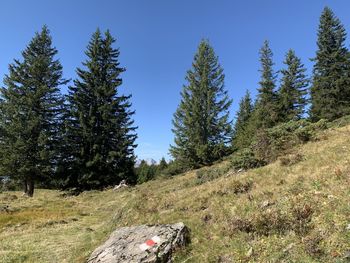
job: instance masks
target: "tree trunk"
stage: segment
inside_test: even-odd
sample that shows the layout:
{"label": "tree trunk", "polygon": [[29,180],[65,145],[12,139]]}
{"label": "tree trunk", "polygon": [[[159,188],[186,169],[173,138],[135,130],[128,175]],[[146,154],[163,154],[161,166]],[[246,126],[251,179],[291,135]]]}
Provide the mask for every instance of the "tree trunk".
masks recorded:
{"label": "tree trunk", "polygon": [[28,180],[27,181],[27,185],[28,189],[27,194],[29,197],[33,197],[34,191],[34,181],[30,179]]}
{"label": "tree trunk", "polygon": [[24,195],[27,195],[28,194],[28,190],[27,179],[24,179],[23,185],[23,189]]}

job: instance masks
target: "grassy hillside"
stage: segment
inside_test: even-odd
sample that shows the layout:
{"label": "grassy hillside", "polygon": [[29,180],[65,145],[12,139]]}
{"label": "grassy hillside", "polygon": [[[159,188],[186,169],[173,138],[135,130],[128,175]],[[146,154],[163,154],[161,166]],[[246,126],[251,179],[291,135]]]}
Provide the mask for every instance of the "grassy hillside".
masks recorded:
{"label": "grassy hillside", "polygon": [[169,179],[160,179],[118,192],[110,190],[102,192],[86,192],[76,197],[62,197],[59,191],[39,190],[32,199],[25,198],[18,192],[0,193],[0,206],[9,205],[8,209],[0,212],[0,262],[84,262],[94,248],[101,244],[116,227],[141,224],[170,223],[182,221],[191,228],[192,245],[177,254],[176,262],[250,262],[347,262],[344,256],[350,249],[350,147],[350,125],[340,128],[331,128],[320,135],[320,140],[303,145],[294,151],[303,157],[294,165],[282,165],[280,160],[264,167],[237,174],[231,173],[208,183],[198,184],[195,171]]}

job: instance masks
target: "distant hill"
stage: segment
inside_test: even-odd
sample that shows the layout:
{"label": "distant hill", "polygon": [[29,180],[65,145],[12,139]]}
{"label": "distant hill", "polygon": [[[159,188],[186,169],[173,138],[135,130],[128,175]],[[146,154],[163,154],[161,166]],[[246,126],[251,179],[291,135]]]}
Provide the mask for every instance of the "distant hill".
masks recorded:
{"label": "distant hill", "polygon": [[157,164],[157,160],[156,162],[155,160],[151,158],[146,158],[148,159],[137,159],[135,163],[135,167],[139,167],[139,164],[140,166],[142,160],[145,160],[148,165],[155,165]]}

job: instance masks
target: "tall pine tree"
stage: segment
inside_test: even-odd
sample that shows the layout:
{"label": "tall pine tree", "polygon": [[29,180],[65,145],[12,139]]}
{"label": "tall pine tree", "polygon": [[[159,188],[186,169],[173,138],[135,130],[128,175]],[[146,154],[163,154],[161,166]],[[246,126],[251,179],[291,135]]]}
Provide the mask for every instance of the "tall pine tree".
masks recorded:
{"label": "tall pine tree", "polygon": [[239,108],[236,114],[236,120],[234,128],[233,147],[235,149],[241,149],[246,147],[250,145],[253,134],[252,130],[250,128],[249,122],[251,118],[254,108],[250,94],[248,90],[247,90],[245,95],[241,100],[239,104]]}
{"label": "tall pine tree", "polygon": [[52,40],[48,28],[44,26],[41,32],[36,34],[24,51],[22,53],[23,61],[15,60],[9,67],[9,74],[5,76],[4,82],[5,86],[1,90],[1,95],[2,99],[1,106],[2,123],[1,121],[2,142],[0,145],[0,173],[11,177],[14,179],[22,181],[24,186],[24,192],[29,196],[33,196],[35,182],[41,182],[52,176],[57,167],[57,161],[58,155],[57,150],[60,120],[61,120],[63,100],[58,87],[68,82],[62,78],[62,67],[59,61],[55,58],[57,51],[52,45]]}
{"label": "tall pine tree", "polygon": [[277,95],[275,91],[276,83],[276,74],[273,69],[274,64],[272,58],[273,54],[269,46],[269,42],[265,41],[260,51],[260,57],[261,69],[259,70],[261,73],[261,79],[259,83],[260,87],[258,89],[258,95],[255,109],[254,114],[256,128],[264,128],[262,129],[273,127],[276,123],[278,119],[277,112]]}
{"label": "tall pine tree", "polygon": [[87,59],[83,64],[84,68],[77,68],[78,79],[74,80],[74,86],[70,87],[68,97],[70,114],[66,119],[67,127],[66,140],[74,155],[74,159],[66,158],[66,162],[71,165],[68,181],[70,185],[74,185],[82,189],[100,188],[118,183],[124,179],[132,183],[136,181],[134,173],[134,152],[136,136],[132,118],[134,112],[130,110],[131,105],[129,101],[131,96],[119,95],[119,86],[123,83],[120,74],[125,71],[118,62],[120,51],[112,47],[115,41],[108,30],[102,37],[101,33],[98,29],[92,36],[86,51]]}
{"label": "tall pine tree", "polygon": [[307,101],[305,97],[307,93],[308,80],[305,74],[306,70],[300,60],[295,54],[294,50],[289,50],[285,57],[284,63],[286,66],[286,68],[280,71],[282,75],[281,84],[280,88],[278,92],[278,113],[280,122],[287,122],[291,120],[299,120],[303,115]]}
{"label": "tall pine tree", "polygon": [[227,154],[228,144],[232,137],[232,132],[231,123],[228,110],[232,102],[228,97],[228,93],[224,88],[224,74],[213,49],[207,41],[202,41],[199,46],[193,62],[192,67],[187,73],[186,80],[188,83],[183,88],[181,94],[182,98],[179,106],[174,115],[173,124],[173,131],[175,135],[175,145],[170,147],[170,152],[175,159],[191,167],[196,167],[209,164]]}
{"label": "tall pine tree", "polygon": [[338,18],[334,14],[330,8],[326,7],[321,14],[319,27],[317,44],[318,48],[316,56],[313,60],[315,62],[313,70],[313,75],[311,91],[311,106],[310,113],[311,119],[315,121],[322,118],[332,120],[350,113],[350,87],[349,64],[349,53],[345,45],[346,34],[345,29]]}

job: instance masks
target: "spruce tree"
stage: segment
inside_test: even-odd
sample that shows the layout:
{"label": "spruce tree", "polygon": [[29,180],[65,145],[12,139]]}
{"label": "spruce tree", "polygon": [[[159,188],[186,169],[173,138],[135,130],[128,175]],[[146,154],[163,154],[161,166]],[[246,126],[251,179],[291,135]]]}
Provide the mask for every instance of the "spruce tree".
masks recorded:
{"label": "spruce tree", "polygon": [[125,179],[130,183],[137,182],[134,173],[134,152],[136,136],[132,118],[134,111],[130,110],[131,105],[129,101],[131,96],[119,95],[119,86],[123,83],[119,75],[125,71],[118,62],[120,51],[113,47],[115,40],[108,31],[102,36],[98,29],[93,35],[88,45],[86,53],[87,59],[83,64],[84,68],[77,68],[78,77],[74,82],[74,86],[70,87],[68,97],[70,114],[66,120],[68,129],[66,133],[67,141],[71,146],[74,156],[73,160],[66,159],[70,164],[70,174],[67,182],[82,189],[99,189],[106,186],[116,184]]}
{"label": "spruce tree", "polygon": [[286,66],[286,68],[281,70],[282,77],[281,81],[281,85],[278,92],[278,113],[280,122],[287,122],[291,120],[299,120],[303,115],[307,101],[305,97],[307,93],[308,80],[305,74],[306,70],[300,60],[295,54],[294,50],[289,50],[285,57],[284,63]]}
{"label": "spruce tree", "polygon": [[199,46],[193,62],[192,67],[187,73],[186,79],[187,83],[183,88],[181,93],[182,99],[174,115],[172,132],[173,131],[175,135],[175,145],[171,146],[170,152],[176,160],[190,167],[196,167],[209,164],[227,154],[228,148],[228,144],[232,137],[232,132],[231,123],[228,110],[232,102],[228,97],[228,94],[224,87],[224,75],[223,70],[213,49],[207,41],[202,41]]}
{"label": "spruce tree", "polygon": [[142,160],[138,168],[136,168],[137,178],[137,183],[139,183],[140,184],[154,179],[156,175],[157,171],[157,166],[156,166],[152,164],[149,165],[145,160]]}
{"label": "spruce tree", "polygon": [[159,163],[158,167],[158,171],[160,172],[164,170],[168,167],[168,163],[166,161],[164,157],[163,156]]}
{"label": "spruce tree", "polygon": [[256,122],[255,124],[257,129],[262,127],[263,129],[273,127],[277,122],[278,117],[277,114],[277,96],[275,91],[276,83],[276,74],[273,70],[273,66],[274,64],[272,58],[273,54],[269,46],[269,42],[265,41],[260,51],[260,57],[261,69],[259,70],[261,73],[261,79],[259,83],[258,94],[255,111],[254,112],[255,116],[254,117]]}
{"label": "spruce tree", "polygon": [[57,160],[58,156],[57,147],[59,140],[60,118],[61,120],[63,100],[58,87],[68,82],[62,78],[62,67],[59,61],[55,58],[57,51],[52,45],[52,40],[48,29],[45,25],[40,33],[36,33],[34,37],[26,48],[22,53],[23,60],[15,60],[9,67],[9,74],[5,76],[4,82],[5,86],[1,89],[0,93],[2,98],[1,107],[1,112],[2,122],[0,123],[2,136],[2,142],[0,145],[0,172],[2,175],[9,176],[16,180],[23,182],[24,192],[29,196],[33,196],[35,182],[42,182],[48,178],[51,179],[53,174],[57,167]]}
{"label": "spruce tree", "polygon": [[310,115],[312,120],[316,121],[322,118],[329,120],[333,120],[337,118],[350,113],[350,87],[349,64],[349,52],[345,46],[346,33],[344,27],[339,20],[334,14],[330,8],[326,7],[321,14],[317,42],[318,49],[316,53],[316,57],[312,60],[315,62],[313,70],[313,75],[311,91],[311,104]]}
{"label": "spruce tree", "polygon": [[248,90],[247,89],[245,96],[241,99],[239,104],[239,108],[236,114],[236,120],[234,128],[233,147],[235,149],[241,149],[246,147],[250,145],[253,135],[252,130],[248,128],[250,128],[249,122],[251,118],[254,108],[250,94]]}

